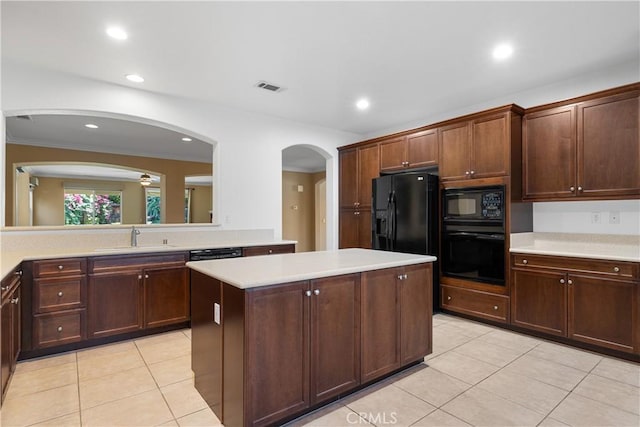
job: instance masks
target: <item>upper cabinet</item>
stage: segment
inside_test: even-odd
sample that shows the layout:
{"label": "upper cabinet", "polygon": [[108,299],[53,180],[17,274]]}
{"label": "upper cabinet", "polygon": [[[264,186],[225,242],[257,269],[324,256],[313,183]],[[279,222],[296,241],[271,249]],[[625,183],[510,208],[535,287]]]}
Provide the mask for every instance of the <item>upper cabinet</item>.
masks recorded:
{"label": "upper cabinet", "polygon": [[437,129],[429,129],[424,131],[418,132],[404,136],[396,137],[380,142],[380,170],[384,172],[396,171],[411,168],[417,168],[434,166],[438,164],[438,148]]}
{"label": "upper cabinet", "polygon": [[340,202],[340,208],[358,208],[371,206],[372,188],[372,179],[378,177],[380,168],[379,153],[379,149],[377,143],[356,148],[353,148],[341,151],[339,156]]}
{"label": "upper cabinet", "polygon": [[624,90],[616,90],[578,102],[572,100],[545,108],[537,108],[526,114],[524,119],[523,184],[523,199],[534,200],[611,199],[636,197],[640,194],[639,93],[639,85],[632,85]]}
{"label": "upper cabinet", "polygon": [[520,108],[515,106],[508,106],[489,113],[481,113],[475,116],[468,116],[466,120],[447,125],[439,128],[438,135],[440,157],[439,168],[441,180],[459,180],[500,176],[508,176],[512,174],[512,162],[520,163],[520,159],[513,156],[519,153],[520,135]]}

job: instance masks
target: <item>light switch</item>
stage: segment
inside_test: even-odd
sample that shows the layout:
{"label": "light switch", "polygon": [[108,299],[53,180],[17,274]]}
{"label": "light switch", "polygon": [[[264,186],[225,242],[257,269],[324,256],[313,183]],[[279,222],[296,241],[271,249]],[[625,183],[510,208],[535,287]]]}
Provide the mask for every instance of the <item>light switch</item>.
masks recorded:
{"label": "light switch", "polygon": [[220,319],[220,306],[218,303],[214,303],[214,322],[219,325],[221,324]]}

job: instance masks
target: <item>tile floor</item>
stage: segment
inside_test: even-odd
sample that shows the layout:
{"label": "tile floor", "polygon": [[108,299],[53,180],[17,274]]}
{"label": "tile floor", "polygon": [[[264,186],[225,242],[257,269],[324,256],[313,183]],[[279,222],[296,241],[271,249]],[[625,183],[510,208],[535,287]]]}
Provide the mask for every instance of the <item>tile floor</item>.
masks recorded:
{"label": "tile floor", "polygon": [[[307,425],[320,426],[388,425],[395,426],[565,426],[640,426],[640,365],[602,356],[438,313],[434,318],[434,352],[421,364],[291,423],[290,427]],[[220,423],[193,387],[190,366],[190,330],[185,330],[19,363],[2,410],[2,426],[214,426]]]}

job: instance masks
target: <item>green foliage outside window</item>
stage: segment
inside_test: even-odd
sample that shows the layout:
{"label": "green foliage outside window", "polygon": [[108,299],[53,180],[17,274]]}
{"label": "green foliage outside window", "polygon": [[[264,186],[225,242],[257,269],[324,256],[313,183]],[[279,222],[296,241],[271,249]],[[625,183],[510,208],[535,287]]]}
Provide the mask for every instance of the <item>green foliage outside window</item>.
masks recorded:
{"label": "green foliage outside window", "polygon": [[65,192],[64,199],[65,225],[100,224],[119,224],[121,221],[120,209],[121,203],[121,193],[103,194],[97,194],[93,191],[87,192]]}

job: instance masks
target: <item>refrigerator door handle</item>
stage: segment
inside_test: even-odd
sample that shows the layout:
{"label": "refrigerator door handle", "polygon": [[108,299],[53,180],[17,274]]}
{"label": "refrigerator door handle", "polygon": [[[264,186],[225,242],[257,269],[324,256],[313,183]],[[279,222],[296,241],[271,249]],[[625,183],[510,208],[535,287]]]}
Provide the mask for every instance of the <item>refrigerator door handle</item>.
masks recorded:
{"label": "refrigerator door handle", "polygon": [[390,245],[390,250],[393,251],[395,250],[396,228],[396,198],[395,191],[392,191],[390,198],[390,213],[389,217],[390,223],[390,235],[388,241]]}
{"label": "refrigerator door handle", "polygon": [[385,245],[384,250],[388,250],[387,251],[391,250],[390,244],[391,226],[391,193],[389,193],[387,199],[386,214],[385,239]]}

